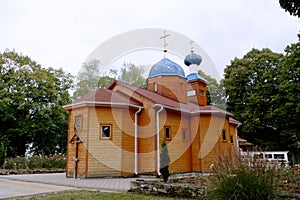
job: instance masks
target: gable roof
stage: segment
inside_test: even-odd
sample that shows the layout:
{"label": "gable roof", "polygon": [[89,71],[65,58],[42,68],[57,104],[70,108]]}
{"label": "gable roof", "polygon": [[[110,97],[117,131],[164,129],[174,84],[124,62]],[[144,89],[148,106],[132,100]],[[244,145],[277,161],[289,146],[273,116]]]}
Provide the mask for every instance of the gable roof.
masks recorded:
{"label": "gable roof", "polygon": [[190,102],[186,103],[183,103],[162,95],[158,93],[154,92],[141,88],[125,83],[117,81],[114,81],[108,89],[112,90],[118,85],[122,87],[124,87],[137,94],[147,99],[153,103],[157,106],[162,106],[168,109],[170,109],[183,112],[192,113],[220,113],[232,116],[232,113],[226,111],[215,107],[207,105],[208,106],[200,106],[196,104]]}
{"label": "gable roof", "polygon": [[78,106],[83,104],[104,105],[112,105],[127,106],[134,107],[138,108],[143,106],[143,103],[125,94],[118,91],[114,91],[107,89],[103,88],[99,88],[99,89],[80,98],[79,98],[72,102],[64,106],[62,106],[66,109],[71,107]]}

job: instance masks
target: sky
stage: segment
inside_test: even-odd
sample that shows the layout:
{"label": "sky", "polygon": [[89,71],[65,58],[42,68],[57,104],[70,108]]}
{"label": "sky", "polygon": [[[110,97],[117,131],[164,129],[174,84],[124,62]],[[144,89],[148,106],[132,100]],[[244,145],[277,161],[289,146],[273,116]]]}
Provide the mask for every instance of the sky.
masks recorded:
{"label": "sky", "polygon": [[[297,35],[300,29],[299,19],[290,15],[280,8],[279,0],[206,0],[122,0],[87,0],[83,1],[73,0],[0,0],[0,51],[14,50],[30,57],[44,67],[61,68],[66,71],[76,75],[87,58],[97,47],[114,36],[133,30],[147,28],[165,29],[174,31],[190,38],[202,47],[214,63],[221,76],[225,67],[236,57],[240,58],[253,48],[269,48],[275,52],[283,53],[286,46],[298,41]],[[157,61],[161,60],[158,56]]]}

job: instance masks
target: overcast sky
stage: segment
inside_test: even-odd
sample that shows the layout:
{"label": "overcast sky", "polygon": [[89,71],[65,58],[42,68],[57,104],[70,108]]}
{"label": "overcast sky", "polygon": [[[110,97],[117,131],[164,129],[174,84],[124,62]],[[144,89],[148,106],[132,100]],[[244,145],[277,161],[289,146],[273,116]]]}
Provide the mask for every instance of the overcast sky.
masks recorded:
{"label": "overcast sky", "polygon": [[153,28],[168,29],[183,34],[196,42],[205,50],[217,67],[221,75],[225,66],[236,57],[241,57],[253,48],[269,48],[276,52],[282,52],[287,45],[298,41],[297,36],[300,27],[299,19],[290,15],[280,8],[279,0],[175,0],[113,0],[97,1],[87,0],[83,1],[69,0],[0,0],[0,51],[2,52],[6,49],[14,50],[28,56],[45,67],[62,68],[76,76],[84,61],[93,50],[107,40],[116,35],[136,29],[147,28]]}

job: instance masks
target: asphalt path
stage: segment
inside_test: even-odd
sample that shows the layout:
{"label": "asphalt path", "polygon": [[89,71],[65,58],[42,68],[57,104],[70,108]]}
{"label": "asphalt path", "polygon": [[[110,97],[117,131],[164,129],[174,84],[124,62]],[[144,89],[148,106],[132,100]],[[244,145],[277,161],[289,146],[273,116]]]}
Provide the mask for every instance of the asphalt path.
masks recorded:
{"label": "asphalt path", "polygon": [[13,198],[19,198],[30,195],[34,195],[46,193],[56,192],[74,189],[73,187],[61,186],[47,184],[41,183],[37,183],[20,181],[5,179],[0,178],[0,199]]}

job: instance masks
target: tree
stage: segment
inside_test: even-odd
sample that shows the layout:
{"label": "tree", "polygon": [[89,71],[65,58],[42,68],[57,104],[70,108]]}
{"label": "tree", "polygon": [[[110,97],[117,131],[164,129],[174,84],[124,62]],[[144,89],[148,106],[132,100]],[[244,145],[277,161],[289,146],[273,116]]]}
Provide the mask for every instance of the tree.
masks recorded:
{"label": "tree", "polygon": [[38,64],[27,56],[24,56],[13,51],[6,51],[0,54],[0,131],[0,140],[7,148],[7,156],[11,156],[24,155],[27,148],[32,145],[32,150],[36,153],[48,155],[57,152],[64,153],[66,149],[67,128],[68,120],[68,113],[61,107],[70,101],[69,90],[72,85],[72,76],[64,72],[60,69],[47,68],[43,68]]}
{"label": "tree", "polygon": [[167,182],[169,178],[170,175],[169,170],[169,163],[171,162],[168,151],[167,145],[165,141],[162,142],[162,147],[160,155],[160,171],[163,177],[165,183],[166,182]]}
{"label": "tree", "polygon": [[75,87],[75,91],[73,95],[73,99],[76,99],[86,95],[86,94],[96,91],[99,87],[99,80],[101,76],[100,77],[99,69],[100,65],[100,61],[95,59],[85,63],[83,63],[81,71],[78,73],[77,78],[76,76],[77,82]]}
{"label": "tree", "polygon": [[280,150],[287,149],[293,152],[297,151],[300,135],[299,136],[300,128],[299,126],[300,122],[300,104],[300,83],[299,79],[300,75],[300,46],[299,42],[289,46],[285,49],[286,55],[275,53],[268,49],[257,50],[253,49],[249,52],[241,59],[235,58],[225,70],[225,77],[224,82],[228,99],[228,110],[234,114],[234,117],[241,121],[243,125],[240,128],[241,136],[254,143],[264,148],[269,148],[275,150]]}
{"label": "tree", "polygon": [[290,15],[297,16],[299,19],[300,15],[300,1],[298,0],[279,0],[280,6],[286,11],[290,13]]}
{"label": "tree", "polygon": [[[285,48],[286,55],[282,60],[280,64],[280,71],[276,74],[275,78],[280,83],[277,87],[277,92],[273,99],[275,109],[274,110],[274,118],[277,125],[277,130],[281,132],[282,137],[279,139],[283,142],[288,146],[294,151],[296,150],[299,151],[298,147],[300,138],[300,86],[300,34],[298,34],[299,39],[298,43],[292,44]],[[300,160],[300,158],[297,159]]]}
{"label": "tree", "polygon": [[5,153],[5,149],[3,144],[0,144],[0,169],[2,167],[5,162],[6,157]]}
{"label": "tree", "polygon": [[112,68],[109,72],[109,76],[104,76],[100,77],[98,83],[98,87],[105,88],[106,88],[116,79],[122,82],[126,83],[139,87],[146,88],[146,80],[143,76],[143,73],[146,71],[142,68],[144,67],[138,67],[131,63],[127,64],[128,63],[124,63],[120,70],[115,70],[117,69],[112,70]]}
{"label": "tree", "polygon": [[222,109],[226,109],[226,100],[225,89],[223,86],[223,82],[222,80],[219,84],[216,79],[204,73],[204,72],[200,70],[198,71],[199,75],[200,75],[208,81],[207,86],[207,101],[208,105],[211,105]]}
{"label": "tree", "polygon": [[98,83],[98,87],[101,88],[106,88],[110,86],[113,82],[115,79],[111,77],[107,76],[102,76],[104,77],[100,77]]}
{"label": "tree", "polygon": [[142,67],[138,67],[131,63],[128,64],[124,63],[123,66],[120,71],[120,76],[119,74],[118,80],[138,87],[146,88],[146,80],[143,76],[144,71],[145,71]]}

